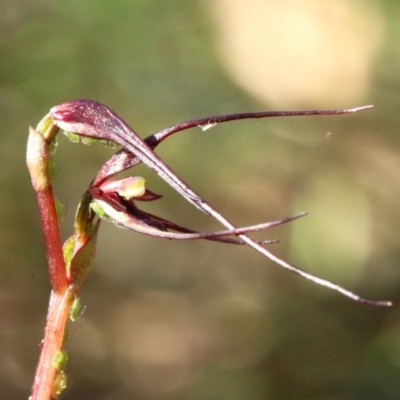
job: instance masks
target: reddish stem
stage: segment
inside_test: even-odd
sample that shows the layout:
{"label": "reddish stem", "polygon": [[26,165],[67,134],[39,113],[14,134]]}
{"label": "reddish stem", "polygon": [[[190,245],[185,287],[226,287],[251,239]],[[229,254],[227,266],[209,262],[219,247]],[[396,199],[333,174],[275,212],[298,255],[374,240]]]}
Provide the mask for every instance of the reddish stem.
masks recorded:
{"label": "reddish stem", "polygon": [[62,293],[57,293],[52,290],[46,324],[45,334],[41,346],[42,348],[38,365],[36,372],[31,395],[30,400],[47,400],[52,398],[53,383],[57,372],[56,368],[53,364],[55,354],[62,348],[65,330],[68,319],[70,307],[74,298],[74,294],[72,290],[67,290]]}
{"label": "reddish stem", "polygon": [[[75,290],[69,290],[69,282],[67,278],[58,224],[57,214],[53,192],[48,171],[50,157],[49,144],[42,135],[31,128],[28,142],[27,163],[34,189],[37,197],[48,262],[49,273],[52,287],[52,291],[46,323],[44,338],[42,342],[40,359],[36,373],[32,390],[31,400],[49,400],[52,396],[52,391],[57,368],[54,364],[55,355],[62,349],[64,333]],[[51,125],[46,133],[56,134],[55,128]]]}
{"label": "reddish stem", "polygon": [[51,186],[48,186],[45,190],[36,192],[40,215],[42,228],[46,250],[50,279],[53,290],[57,293],[64,293],[68,287],[68,282],[65,269],[65,264],[63,255],[60,235],[58,225],[57,213],[55,208],[53,191]]}
{"label": "reddish stem", "polygon": [[[32,128],[30,128],[30,132],[27,149],[27,165],[30,173],[32,184],[36,194],[38,203],[48,262],[49,271],[53,292],[62,293],[67,289],[69,283],[67,279],[64,259],[59,231],[57,213],[50,178],[48,172],[50,156],[49,144],[42,135]],[[51,132],[55,134],[55,129],[52,124],[45,133]]]}

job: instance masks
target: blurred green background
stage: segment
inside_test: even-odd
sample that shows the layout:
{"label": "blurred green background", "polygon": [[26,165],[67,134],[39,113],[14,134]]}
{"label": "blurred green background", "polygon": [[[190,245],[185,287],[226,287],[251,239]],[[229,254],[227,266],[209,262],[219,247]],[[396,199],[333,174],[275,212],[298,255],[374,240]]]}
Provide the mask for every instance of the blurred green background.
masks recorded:
{"label": "blurred green background", "polygon": [[[183,120],[226,113],[272,109],[339,108],[374,103],[378,108],[353,115],[330,117],[280,118],[223,124],[206,131],[196,129],[178,134],[163,143],[157,151],[177,173],[224,215],[240,226],[276,219],[301,211],[309,211],[308,217],[254,236],[281,239],[272,249],[289,262],[368,297],[395,301],[392,309],[378,309],[360,305],[286,272],[248,248],[199,241],[179,242],[146,237],[102,223],[96,262],[80,293],[85,310],[79,320],[70,326],[68,388],[62,398],[107,400],[128,399],[195,399],[400,400],[400,212],[400,137],[397,130],[400,125],[400,2],[393,0],[372,1],[332,0],[225,0],[193,1],[128,0],[0,1],[0,76],[1,162],[0,398],[10,400],[28,397],[38,358],[50,290],[37,207],[24,159],[29,125],[35,126],[53,105],[77,98],[89,98],[105,103],[130,124],[142,137]],[[97,146],[75,145],[60,137],[57,155],[56,193],[67,209],[62,228],[64,238],[71,234],[76,203],[101,164],[111,155],[110,150]],[[148,169],[141,166],[136,171],[146,177],[149,189],[165,195],[161,201],[146,204],[144,209],[194,229],[213,230],[221,226],[190,206]]]}

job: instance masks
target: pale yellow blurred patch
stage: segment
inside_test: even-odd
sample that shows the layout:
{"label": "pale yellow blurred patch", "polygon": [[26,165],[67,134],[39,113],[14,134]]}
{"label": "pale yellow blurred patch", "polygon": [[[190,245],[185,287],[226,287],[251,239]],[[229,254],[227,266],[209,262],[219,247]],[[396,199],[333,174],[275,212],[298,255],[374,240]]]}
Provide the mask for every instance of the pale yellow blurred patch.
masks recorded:
{"label": "pale yellow blurred patch", "polygon": [[361,276],[368,258],[371,239],[371,218],[370,207],[367,193],[350,180],[345,169],[327,169],[316,174],[310,183],[298,197],[296,203],[302,205],[295,208],[310,210],[310,214],[298,224],[292,224],[292,240],[291,247],[294,254],[292,258],[300,265],[305,267],[309,271],[320,276],[346,282],[346,285],[357,282]]}
{"label": "pale yellow blurred patch", "polygon": [[[396,220],[393,216],[397,215],[398,205],[398,200],[400,197],[400,182],[398,178],[400,175],[400,150],[389,141],[382,137],[366,132],[361,133],[350,137],[342,148],[342,156],[346,159],[346,163],[349,167],[349,174],[367,191],[372,204],[373,220],[373,238],[370,250],[372,254],[381,254],[393,251],[393,249],[398,247],[398,224]],[[379,268],[381,272],[384,266],[380,264]]]}
{"label": "pale yellow blurred patch", "polygon": [[326,0],[322,2],[317,0],[235,0],[213,0],[207,2],[210,11],[216,22],[215,29],[217,48],[223,64],[233,79],[245,90],[260,100],[279,108],[326,107],[338,107],[364,101],[369,88],[375,57],[383,39],[384,23],[378,3],[370,1]]}

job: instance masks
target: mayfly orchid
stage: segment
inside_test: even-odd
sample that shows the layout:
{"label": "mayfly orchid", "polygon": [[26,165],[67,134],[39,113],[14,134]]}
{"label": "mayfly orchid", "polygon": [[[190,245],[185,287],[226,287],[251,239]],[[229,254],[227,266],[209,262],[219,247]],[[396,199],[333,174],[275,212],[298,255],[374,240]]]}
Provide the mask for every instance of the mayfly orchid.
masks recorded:
{"label": "mayfly orchid", "polygon": [[[120,226],[147,235],[170,239],[190,240],[197,239],[206,239],[226,244],[247,245],[285,269],[302,277],[339,293],[357,302],[374,306],[388,307],[392,302],[369,300],[327,280],[320,278],[291,265],[265,248],[266,244],[275,243],[276,239],[255,241],[246,234],[290,222],[307,214],[303,212],[274,221],[238,228],[216,210],[172,171],[169,167],[154,151],[159,144],[173,134],[194,127],[199,127],[204,131],[220,123],[242,119],[291,116],[332,115],[346,114],[368,109],[374,106],[335,110],[281,111],[233,114],[209,117],[185,122],[169,127],[143,140],[116,114],[103,104],[89,100],[75,100],[56,106],[41,120],[36,129],[30,128],[27,150],[27,164],[38,203],[52,289],[40,357],[32,389],[30,400],[47,400],[58,397],[67,386],[66,366],[68,359],[64,350],[66,329],[68,320],[73,321],[79,316],[79,290],[91,267],[96,251],[96,243],[101,218]],[[99,170],[80,201],[75,218],[74,234],[61,245],[57,202],[53,193],[51,168],[54,140],[60,129],[73,141],[93,142],[122,147]],[[217,220],[226,229],[213,232],[198,232],[139,209],[137,203],[141,201],[155,201],[162,196],[146,188],[144,178],[137,176],[116,179],[115,175],[143,162],[196,208]]]}
{"label": "mayfly orchid", "polygon": [[[224,217],[174,173],[169,167],[154,151],[157,145],[174,133],[194,127],[207,127],[224,122],[252,118],[258,118],[292,116],[335,115],[353,113],[374,107],[370,106],[336,110],[278,111],[234,114],[210,117],[184,122],[163,130],[143,140],[116,114],[103,104],[89,100],[75,100],[53,107],[49,113],[54,125],[63,130],[80,136],[102,141],[110,141],[123,147],[104,164],[92,182],[87,194],[92,200],[91,208],[100,216],[125,227],[145,234],[172,239],[207,239],[230,243],[243,244],[247,245],[287,270],[313,282],[338,292],[357,302],[377,306],[391,306],[390,302],[365,299],[348,290],[329,281],[315,276],[289,264],[264,247],[265,242],[257,242],[245,234],[255,230],[264,229],[290,221],[304,215],[304,213],[273,222],[242,228],[238,228]],[[136,200],[151,201],[161,197],[144,188],[144,181],[135,179],[132,187],[126,188],[126,182],[118,181],[110,182],[110,177],[142,162],[154,171],[189,202],[204,213],[214,218],[228,230],[209,233],[200,233],[177,225],[171,222],[139,210],[135,204]],[[233,234],[237,239],[224,237]]]}

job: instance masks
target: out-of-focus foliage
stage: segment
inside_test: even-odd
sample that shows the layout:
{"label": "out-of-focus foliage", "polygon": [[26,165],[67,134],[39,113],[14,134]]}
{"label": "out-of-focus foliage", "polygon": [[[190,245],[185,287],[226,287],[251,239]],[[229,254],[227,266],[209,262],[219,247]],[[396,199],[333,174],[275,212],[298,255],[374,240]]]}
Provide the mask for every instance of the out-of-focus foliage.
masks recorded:
{"label": "out-of-focus foliage", "polygon": [[[67,399],[251,399],[399,399],[400,386],[400,311],[396,302],[400,297],[400,112],[400,55],[398,41],[400,30],[400,4],[396,1],[318,0],[164,1],[157,0],[0,1],[0,28],[1,213],[0,290],[0,397],[9,400],[27,398],[37,361],[49,294],[49,284],[37,210],[24,159],[28,125],[35,125],[52,105],[76,98],[92,98],[110,106],[143,137],[185,119],[232,112],[280,108],[343,107],[374,103],[379,107],[356,115],[239,122],[177,134],[157,150],[173,169],[216,208],[239,225],[279,218],[298,211],[309,210],[309,217],[266,233],[282,242],[273,249],[292,263],[371,297],[396,301],[391,310],[367,308],[288,274],[249,249],[207,242],[172,242],[137,235],[105,224],[101,227],[97,260],[81,292],[84,315],[70,327]],[[106,148],[73,144],[60,137],[56,160],[56,191],[67,212],[61,227],[65,238],[72,232],[72,217],[78,200],[102,162],[112,153]],[[139,167],[151,190],[165,195],[164,199],[146,206],[149,211],[193,228],[212,230],[218,225],[192,208],[147,169]]]}

